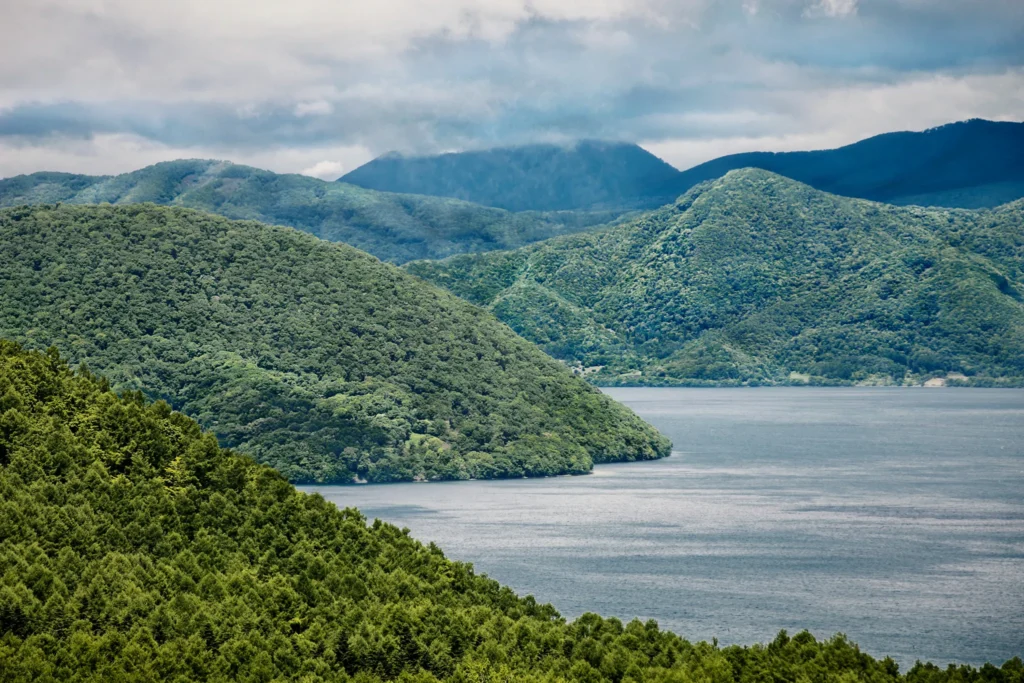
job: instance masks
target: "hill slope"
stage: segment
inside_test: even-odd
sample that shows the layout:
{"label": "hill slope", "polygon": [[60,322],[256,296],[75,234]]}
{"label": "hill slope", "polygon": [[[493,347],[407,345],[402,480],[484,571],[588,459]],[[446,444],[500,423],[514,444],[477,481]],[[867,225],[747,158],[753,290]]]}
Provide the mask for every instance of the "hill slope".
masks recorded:
{"label": "hill slope", "polygon": [[453,254],[513,248],[549,237],[576,232],[614,219],[618,212],[519,214],[454,200],[376,192],[344,183],[331,183],[300,175],[282,175],[249,167],[208,160],[182,160],[158,164],[115,177],[39,173],[0,180],[0,206],[62,202],[76,204],[106,203],[121,204],[148,202],[200,209],[235,219],[249,219],[294,227],[330,241],[345,242],[395,264],[419,258],[442,258]]}
{"label": "hill slope", "polygon": [[755,152],[725,156],[684,171],[655,193],[678,196],[699,183],[722,176],[729,171],[751,167],[768,170],[830,193],[903,205],[928,205],[967,208],[993,207],[1024,197],[1024,123],[973,120],[948,125],[922,132],[897,132],[877,136],[834,150],[778,153]]}
{"label": "hill slope", "polygon": [[456,198],[515,211],[540,210],[544,211],[601,208],[623,209],[652,208],[670,201],[675,195],[651,199],[650,189],[663,187],[678,175],[676,169],[636,145],[601,141],[582,141],[570,146],[541,144],[418,157],[407,157],[391,154],[380,157],[343,176],[340,181],[372,189]]}
{"label": "hill slope", "polygon": [[408,264],[407,269],[491,310],[514,329],[556,357],[597,371],[590,378],[605,383],[787,382],[793,373],[824,382],[868,381],[907,382],[959,372],[982,384],[992,378],[1024,379],[1024,202],[985,212],[902,208],[830,195],[764,171],[744,169],[693,189],[676,203],[599,233],[559,238],[514,251]]}
{"label": "hill slope", "polygon": [[339,482],[537,475],[589,471],[592,462],[653,458],[668,454],[668,442],[625,408],[597,392],[481,310],[348,246],[328,243],[292,229],[229,220],[194,211],[143,204],[124,207],[24,207],[0,211],[0,335],[41,349],[54,344],[74,362],[106,373],[117,388],[145,390],[197,418],[223,442],[272,465],[294,481]]}
{"label": "hill slope", "polygon": [[628,623],[587,614],[569,625],[549,606],[515,596],[510,590],[410,538],[408,532],[377,521],[369,527],[356,510],[339,510],[319,497],[298,493],[272,470],[218,447],[216,441],[164,403],[148,404],[136,396],[118,397],[93,375],[72,374],[56,354],[29,353],[0,340],[0,673],[11,683],[66,681],[336,681],[429,683],[436,681],[741,681],[765,679],[878,683],[1021,683],[1024,667],[1016,657],[1001,668],[939,667],[919,664],[902,677],[892,660],[876,661],[840,636],[819,644],[808,632],[790,638],[783,632],[767,647],[695,645],[659,629],[654,621]]}

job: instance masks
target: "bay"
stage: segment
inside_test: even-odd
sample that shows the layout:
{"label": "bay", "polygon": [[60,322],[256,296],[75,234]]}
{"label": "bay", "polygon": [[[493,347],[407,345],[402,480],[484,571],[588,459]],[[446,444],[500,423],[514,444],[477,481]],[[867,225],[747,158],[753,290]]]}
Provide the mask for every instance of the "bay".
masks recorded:
{"label": "bay", "polygon": [[309,488],[342,507],[358,507],[366,515],[409,528],[416,539],[435,542],[453,559],[465,561],[519,592],[553,604],[569,619],[587,611],[623,619],[650,618],[690,639],[747,644],[771,640],[780,628],[792,633],[806,628],[820,638],[842,631],[873,656],[893,656],[905,670],[915,659],[979,664],[1024,655],[1024,390],[842,388],[675,389],[607,389],[674,440],[673,456],[662,461],[598,466],[592,475],[543,479]]}

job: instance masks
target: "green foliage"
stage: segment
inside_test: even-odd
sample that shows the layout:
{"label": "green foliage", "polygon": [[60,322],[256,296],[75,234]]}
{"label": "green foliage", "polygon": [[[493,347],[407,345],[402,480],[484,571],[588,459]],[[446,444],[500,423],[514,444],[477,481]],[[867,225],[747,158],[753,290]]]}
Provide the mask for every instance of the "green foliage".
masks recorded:
{"label": "green foliage", "polygon": [[80,204],[104,203],[121,204],[148,202],[196,208],[235,219],[249,219],[294,227],[327,240],[345,242],[397,264],[416,258],[441,258],[460,253],[513,248],[553,236],[581,231],[616,218],[622,211],[515,213],[454,200],[377,192],[343,183],[330,183],[300,175],[282,175],[245,166],[207,160],[180,160],[158,164],[116,177],[99,177],[54,173],[41,173],[0,180],[0,207],[57,202]]}
{"label": "green foliage", "polygon": [[902,677],[892,659],[875,660],[840,635],[819,643],[807,632],[751,647],[692,644],[649,621],[624,623],[588,613],[569,624],[550,606],[525,598],[410,538],[409,532],[378,521],[369,526],[355,509],[339,510],[319,496],[299,493],[273,470],[219,447],[216,440],[163,402],[148,403],[135,391],[119,397],[89,371],[71,372],[55,351],[27,352],[0,340],[0,681],[15,683],[119,681],[306,681],[499,683],[506,681],[628,683],[1023,683],[1024,667],[1018,657],[997,668],[919,664]]}
{"label": "green foliage", "polygon": [[143,390],[196,418],[226,445],[246,452],[300,483],[536,476],[589,471],[593,462],[648,459],[668,455],[669,442],[627,409],[597,392],[483,311],[348,246],[328,243],[294,230],[233,221],[193,211],[141,204],[122,207],[24,207],[0,211],[0,334],[40,349],[54,344],[73,361],[107,374],[117,388]]}
{"label": "green foliage", "polygon": [[763,171],[745,169],[693,189],[673,204],[604,231],[558,238],[517,250],[407,264],[407,270],[491,310],[515,330],[557,358],[592,371],[591,380],[607,384],[852,383],[915,383],[939,375],[953,382],[983,385],[1020,384],[1024,375],[1024,201],[987,211],[904,208],[829,195]]}

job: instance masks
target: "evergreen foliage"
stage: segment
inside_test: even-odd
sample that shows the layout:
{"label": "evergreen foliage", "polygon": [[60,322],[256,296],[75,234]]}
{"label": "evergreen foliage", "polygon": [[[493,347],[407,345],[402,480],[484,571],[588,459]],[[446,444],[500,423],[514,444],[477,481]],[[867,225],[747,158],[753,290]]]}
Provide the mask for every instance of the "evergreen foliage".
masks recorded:
{"label": "evergreen foliage", "polygon": [[0,207],[59,202],[78,204],[108,203],[125,204],[145,202],[194,208],[236,219],[248,219],[294,227],[327,240],[343,242],[372,253],[383,260],[400,263],[413,259],[440,258],[461,253],[513,248],[553,236],[581,231],[616,218],[622,211],[526,213],[515,213],[456,200],[378,192],[343,183],[330,183],[301,175],[279,174],[230,163],[205,160],[180,160],[162,163],[115,177],[87,176],[58,173],[39,173],[0,180]]}
{"label": "evergreen foliage", "polygon": [[117,388],[143,390],[196,418],[224,443],[271,465],[296,482],[392,481],[534,476],[589,472],[593,463],[667,456],[669,442],[626,408],[605,397],[483,311],[351,247],[326,242],[294,230],[234,221],[190,210],[139,204],[122,207],[22,207],[0,211],[0,335],[40,349],[54,344],[73,361],[105,373]]}
{"label": "evergreen foliage", "polygon": [[917,383],[938,375],[952,382],[995,385],[1024,382],[1024,201],[987,211],[904,208],[830,195],[764,171],[747,169],[696,187],[673,204],[604,231],[554,239],[518,250],[408,264],[407,270],[493,311],[503,321],[554,356],[593,372],[587,376],[603,384],[720,384],[810,382]]}
{"label": "evergreen foliage", "polygon": [[875,660],[840,635],[819,643],[806,631],[791,638],[783,631],[770,644],[748,647],[693,644],[648,622],[623,622],[587,614],[568,624],[552,607],[518,596],[464,564],[448,560],[437,547],[419,544],[407,532],[377,521],[369,526],[355,509],[339,510],[319,496],[299,493],[273,470],[217,446],[217,440],[163,402],[149,403],[137,392],[115,395],[107,382],[86,371],[71,372],[55,351],[27,352],[0,340],[0,680],[9,683],[195,681],[261,683],[280,681],[433,682],[575,681],[597,683],[1023,683],[1024,664],[1016,657],[999,668],[918,664],[903,676],[891,659]]}

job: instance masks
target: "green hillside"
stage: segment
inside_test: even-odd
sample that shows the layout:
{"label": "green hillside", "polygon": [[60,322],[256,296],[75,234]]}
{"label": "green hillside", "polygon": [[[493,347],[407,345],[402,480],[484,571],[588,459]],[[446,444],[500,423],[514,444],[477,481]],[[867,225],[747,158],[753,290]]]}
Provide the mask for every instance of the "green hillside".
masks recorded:
{"label": "green hillside", "polygon": [[87,373],[72,374],[56,353],[23,352],[10,342],[0,340],[0,681],[19,683],[121,681],[304,682],[401,680],[409,683],[531,681],[729,683],[767,681],[826,683],[1022,683],[1024,666],[1016,657],[999,668],[918,664],[902,676],[893,660],[875,660],[840,636],[819,643],[807,632],[791,637],[781,632],[770,645],[747,647],[692,644],[648,621],[624,623],[588,614],[569,624],[549,606],[521,597],[390,525],[367,522],[355,509],[341,511],[318,496],[300,494],[273,470],[224,449],[189,418],[134,394],[118,397],[105,381]]}
{"label": "green hillside", "polygon": [[248,219],[294,227],[327,240],[344,242],[395,263],[421,258],[440,258],[462,253],[514,248],[549,237],[576,232],[613,220],[620,212],[581,212],[515,213],[456,200],[378,192],[343,183],[327,182],[292,173],[283,175],[231,163],[206,160],[179,160],[155,165],[115,177],[86,176],[58,173],[39,173],[0,180],[0,207],[59,202],[78,204],[106,203],[123,204],[146,202],[196,208],[235,219]]}
{"label": "green hillside", "polygon": [[764,171],[747,169],[698,186],[671,205],[601,232],[559,238],[513,251],[408,264],[409,271],[490,309],[511,327],[556,357],[578,366],[598,383],[667,384],[826,382],[916,383],[931,377],[981,384],[1024,382],[1024,201],[990,211],[903,208],[830,195]]}
{"label": "green hillside", "polygon": [[295,230],[229,220],[195,211],[143,204],[123,207],[23,207],[0,211],[0,334],[39,349],[54,345],[72,360],[107,375],[116,388],[142,390],[195,417],[226,445],[250,454],[300,483],[531,476],[590,471],[592,463],[667,456],[669,443],[627,409],[597,392],[483,311],[352,248],[320,240]]}

